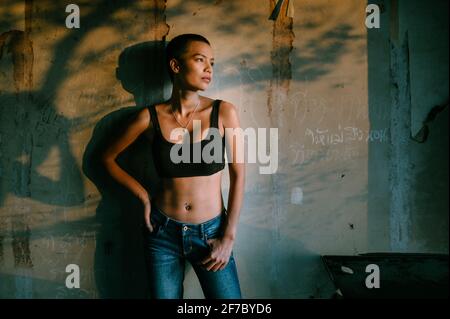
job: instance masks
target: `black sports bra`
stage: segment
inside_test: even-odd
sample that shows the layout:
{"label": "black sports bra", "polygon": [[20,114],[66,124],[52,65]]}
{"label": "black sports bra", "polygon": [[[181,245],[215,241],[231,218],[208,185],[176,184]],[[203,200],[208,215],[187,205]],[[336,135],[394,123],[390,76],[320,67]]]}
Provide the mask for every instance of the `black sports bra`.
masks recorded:
{"label": "black sports bra", "polygon": [[[159,177],[166,177],[170,178],[179,177],[206,176],[213,174],[225,168],[225,158],[224,154],[225,146],[225,136],[221,137],[220,149],[220,157],[215,154],[217,147],[212,147],[212,144],[208,147],[210,158],[214,159],[211,163],[206,162],[202,155],[204,149],[209,143],[213,143],[214,139],[214,135],[209,131],[206,139],[193,143],[189,143],[189,161],[180,160],[183,148],[181,143],[178,144],[170,142],[163,137],[159,124],[155,105],[150,105],[149,108],[151,119],[155,133],[152,146],[153,157]],[[214,100],[211,114],[209,127],[218,129],[219,108],[221,100]],[[172,147],[178,148],[177,152],[180,157],[177,158],[176,162],[172,161],[170,154]],[[194,151],[199,152],[200,149],[202,153],[197,153],[195,157],[196,161],[194,163]],[[202,144],[199,150],[198,144]],[[221,160],[215,161],[217,159]]]}

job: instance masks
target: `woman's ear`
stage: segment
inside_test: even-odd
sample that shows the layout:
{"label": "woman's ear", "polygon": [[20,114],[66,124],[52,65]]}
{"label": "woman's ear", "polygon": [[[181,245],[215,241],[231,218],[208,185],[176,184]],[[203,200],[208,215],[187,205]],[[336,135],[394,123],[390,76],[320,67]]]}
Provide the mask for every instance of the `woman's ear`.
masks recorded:
{"label": "woman's ear", "polygon": [[176,74],[180,72],[180,64],[177,60],[176,58],[172,58],[169,63],[171,69],[174,74]]}

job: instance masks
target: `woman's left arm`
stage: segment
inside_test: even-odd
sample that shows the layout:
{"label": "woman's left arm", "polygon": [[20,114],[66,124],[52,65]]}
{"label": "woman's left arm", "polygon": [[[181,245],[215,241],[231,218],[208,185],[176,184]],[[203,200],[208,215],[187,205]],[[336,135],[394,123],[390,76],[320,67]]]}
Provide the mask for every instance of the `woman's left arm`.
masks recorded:
{"label": "woman's left arm", "polygon": [[231,133],[227,142],[228,168],[230,176],[230,188],[228,196],[227,215],[227,222],[225,227],[224,238],[234,241],[236,237],[237,226],[244,196],[245,184],[244,142],[244,139],[239,121],[238,113],[235,106],[233,104],[224,102],[222,122],[225,129]]}
{"label": "woman's left arm", "polygon": [[230,257],[236,236],[237,228],[245,187],[245,179],[244,146],[243,133],[239,121],[237,109],[233,104],[224,101],[221,105],[220,114],[223,126],[226,130],[227,153],[230,178],[230,184],[227,209],[227,216],[224,229],[224,234],[221,238],[207,240],[211,247],[211,252],[202,262],[206,269],[214,271],[221,270],[227,265]]}
{"label": "woman's left arm", "polygon": [[225,129],[231,133],[227,138],[227,148],[230,152],[227,153],[229,164],[228,163],[229,170],[230,184],[227,208],[227,218],[223,238],[234,241],[236,236],[237,226],[242,205],[245,188],[245,177],[244,148],[243,132],[241,128],[237,109],[232,103],[223,102],[223,113],[222,122]]}

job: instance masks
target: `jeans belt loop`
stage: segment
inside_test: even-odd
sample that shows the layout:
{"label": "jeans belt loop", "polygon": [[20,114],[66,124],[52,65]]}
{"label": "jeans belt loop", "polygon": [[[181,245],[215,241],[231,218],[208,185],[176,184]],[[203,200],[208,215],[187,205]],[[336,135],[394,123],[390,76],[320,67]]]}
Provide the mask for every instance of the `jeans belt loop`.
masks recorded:
{"label": "jeans belt loop", "polygon": [[170,220],[169,218],[165,216],[164,228],[167,228],[167,226]]}
{"label": "jeans belt loop", "polygon": [[200,224],[200,236],[202,239],[203,241],[205,238],[204,224]]}

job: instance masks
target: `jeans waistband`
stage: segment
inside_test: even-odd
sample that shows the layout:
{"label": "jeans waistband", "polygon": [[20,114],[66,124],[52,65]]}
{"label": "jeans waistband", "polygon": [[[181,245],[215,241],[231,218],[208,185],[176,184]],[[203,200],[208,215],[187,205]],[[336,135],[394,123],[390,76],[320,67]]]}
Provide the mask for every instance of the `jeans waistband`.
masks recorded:
{"label": "jeans waistband", "polygon": [[151,216],[164,228],[168,227],[172,227],[182,229],[187,227],[191,232],[197,232],[201,235],[210,227],[220,222],[222,218],[226,213],[226,209],[224,207],[221,212],[218,216],[217,216],[205,222],[196,224],[192,223],[187,223],[175,220],[167,216],[162,210],[152,203],[152,209]]}

